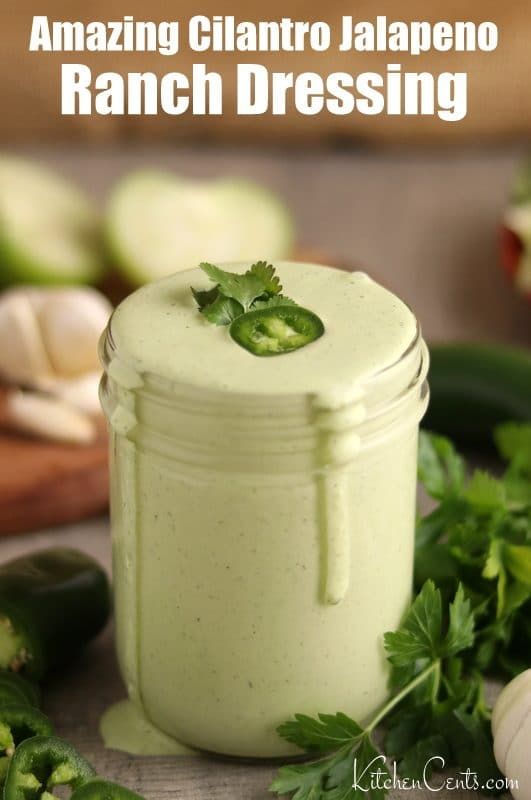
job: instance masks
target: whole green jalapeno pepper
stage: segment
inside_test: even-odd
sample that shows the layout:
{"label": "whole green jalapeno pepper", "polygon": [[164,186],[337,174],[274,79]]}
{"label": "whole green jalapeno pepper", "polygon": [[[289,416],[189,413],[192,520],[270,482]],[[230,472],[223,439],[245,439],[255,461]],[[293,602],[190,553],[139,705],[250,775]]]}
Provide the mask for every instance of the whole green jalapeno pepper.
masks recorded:
{"label": "whole green jalapeno pepper", "polygon": [[21,672],[24,676],[39,680],[50,670],[66,662],[103,628],[110,614],[110,593],[108,580],[104,571],[94,559],[79,551],[62,548],[50,548],[0,565],[0,668]]}
{"label": "whole green jalapeno pepper", "polygon": [[9,703],[21,703],[36,707],[40,707],[40,691],[38,686],[16,673],[0,669],[0,706]]}

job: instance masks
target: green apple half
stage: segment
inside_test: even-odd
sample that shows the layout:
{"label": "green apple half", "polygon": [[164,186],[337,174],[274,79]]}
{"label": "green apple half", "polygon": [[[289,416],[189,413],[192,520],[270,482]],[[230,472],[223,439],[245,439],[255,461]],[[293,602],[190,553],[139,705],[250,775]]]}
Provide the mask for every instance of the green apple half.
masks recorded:
{"label": "green apple half", "polygon": [[93,283],[102,275],[104,265],[101,243],[100,219],[92,203],[78,188],[46,168],[19,158],[0,156],[0,284],[26,283],[61,284]]}
{"label": "green apple half", "polygon": [[243,179],[220,179],[209,181],[182,179],[168,173],[142,171],[129,174],[114,189],[108,206],[106,224],[106,239],[114,264],[128,280],[137,285],[196,266],[203,261],[219,263],[231,261],[278,260],[288,256],[293,245],[294,227],[291,214],[279,198],[264,187]]}

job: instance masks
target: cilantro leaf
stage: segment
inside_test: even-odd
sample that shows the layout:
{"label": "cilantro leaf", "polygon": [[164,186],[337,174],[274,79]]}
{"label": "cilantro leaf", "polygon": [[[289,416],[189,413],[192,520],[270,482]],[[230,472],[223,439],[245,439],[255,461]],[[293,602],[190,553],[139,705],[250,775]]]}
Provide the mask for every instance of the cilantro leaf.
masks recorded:
{"label": "cilantro leaf", "polygon": [[199,308],[201,310],[207,306],[212,304],[217,299],[219,295],[219,290],[217,285],[211,289],[207,290],[197,290],[190,286],[193,297],[196,301]]}
{"label": "cilantro leaf", "polygon": [[226,298],[230,298],[236,301],[243,306],[244,311],[248,311],[254,300],[264,293],[264,285],[262,281],[259,277],[248,272],[243,275],[238,275],[224,271],[214,265],[205,262],[200,264],[200,268],[204,271],[211,280],[218,284],[218,289]]}
{"label": "cilantro leaf", "polygon": [[264,262],[258,262],[243,274],[237,274],[225,271],[210,263],[204,262],[199,266],[211,280],[216,283],[221,294],[238,302],[243,308],[245,312],[250,309],[254,301],[263,295],[278,294],[282,288],[278,279],[274,274],[274,268]]}
{"label": "cilantro leaf", "polygon": [[243,308],[240,303],[233,299],[220,294],[217,297],[212,303],[201,308],[201,314],[210,322],[216,325],[221,326],[229,325],[232,321],[243,314]]}
{"label": "cilantro leaf", "polygon": [[263,286],[263,292],[269,295],[279,295],[282,291],[282,286],[279,278],[275,273],[275,268],[270,264],[265,261],[259,261],[252,265],[246,274],[257,277],[261,282]]}
{"label": "cilantro leaf", "polygon": [[277,295],[270,297],[266,300],[256,300],[253,304],[252,309],[255,310],[270,308],[275,307],[290,305],[298,305],[291,298],[281,295]]}
{"label": "cilantro leaf", "polygon": [[389,632],[384,635],[384,644],[388,659],[393,666],[402,667],[410,666],[412,662],[421,659],[428,660],[437,657],[441,641],[442,631],[442,607],[440,591],[436,589],[435,584],[429,580],[425,584],[411,606],[400,628],[395,632]]}
{"label": "cilantro leaf", "polygon": [[419,478],[429,495],[436,499],[440,500],[449,495],[457,495],[461,492],[464,483],[465,469],[463,460],[456,451],[451,442],[445,437],[421,431],[419,438]]}

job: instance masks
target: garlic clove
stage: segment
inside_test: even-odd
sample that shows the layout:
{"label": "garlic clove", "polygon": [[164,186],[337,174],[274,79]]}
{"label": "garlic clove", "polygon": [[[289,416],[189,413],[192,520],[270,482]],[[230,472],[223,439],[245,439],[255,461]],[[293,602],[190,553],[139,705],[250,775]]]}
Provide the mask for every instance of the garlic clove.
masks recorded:
{"label": "garlic clove", "polygon": [[500,722],[505,714],[515,701],[518,701],[520,692],[531,691],[531,668],[521,673],[507,684],[500,693],[493,708],[491,722],[492,733],[495,736],[499,727]]}
{"label": "garlic clove", "polygon": [[87,373],[78,378],[58,380],[50,388],[55,395],[73,407],[90,415],[96,415],[101,413],[101,408],[99,400],[99,386],[101,378],[101,371]]}
{"label": "garlic clove", "polygon": [[18,383],[28,383],[33,384],[36,378],[44,379],[52,374],[53,369],[44,346],[39,325],[32,303],[24,290],[14,289],[4,293],[0,299],[0,376],[6,381]]}
{"label": "garlic clove", "polygon": [[528,756],[531,737],[531,670],[526,670],[510,682],[501,692],[494,706],[492,717],[492,728],[494,740],[494,755],[501,772],[509,779],[518,783],[511,787],[511,793],[516,800],[531,800],[531,761]]}
{"label": "garlic clove", "polygon": [[504,774],[510,779],[518,783],[511,788],[511,793],[516,800],[528,800],[531,796],[531,760],[529,756],[529,744],[531,740],[531,708],[528,708],[528,712],[522,720],[518,728],[514,733],[513,739],[507,753],[505,764]]}
{"label": "garlic clove", "polygon": [[15,390],[8,393],[5,405],[5,420],[10,428],[17,431],[43,438],[65,443],[86,444],[94,440],[97,432],[94,422],[85,414],[70,406],[61,400],[34,392]]}
{"label": "garlic clove", "polygon": [[42,336],[53,367],[59,377],[76,377],[88,372],[93,372],[99,369],[98,351],[98,340],[108,321],[112,308],[107,299],[95,290],[87,288],[64,288],[66,289],[49,290],[44,300],[39,302],[38,317]]}

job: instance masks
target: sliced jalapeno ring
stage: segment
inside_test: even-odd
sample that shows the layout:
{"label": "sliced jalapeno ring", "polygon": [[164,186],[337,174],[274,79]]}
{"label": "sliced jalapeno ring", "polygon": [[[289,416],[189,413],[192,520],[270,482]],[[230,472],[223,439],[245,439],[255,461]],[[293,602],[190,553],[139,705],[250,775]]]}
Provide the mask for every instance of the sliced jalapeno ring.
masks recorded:
{"label": "sliced jalapeno ring", "polygon": [[39,735],[25,740],[17,747],[9,765],[5,781],[4,794],[5,800],[51,800],[55,798],[53,791],[56,786],[67,785],[74,791],[95,775],[94,769],[71,745],[56,737]]}
{"label": "sliced jalapeno ring", "polygon": [[0,758],[0,786],[4,785],[9,763],[18,746],[24,741],[35,736],[51,736],[53,732],[53,726],[50,720],[37,709],[27,704],[13,704],[0,707],[0,750],[2,754]]}
{"label": "sliced jalapeno ring", "polygon": [[89,780],[72,794],[70,800],[144,800],[144,798],[131,790],[114,783],[99,778],[95,778]]}
{"label": "sliced jalapeno ring", "polygon": [[238,344],[256,356],[273,356],[291,352],[309,344],[323,335],[325,329],[323,323],[317,315],[307,309],[294,305],[287,305],[251,311],[236,318],[230,326],[230,335]]}

